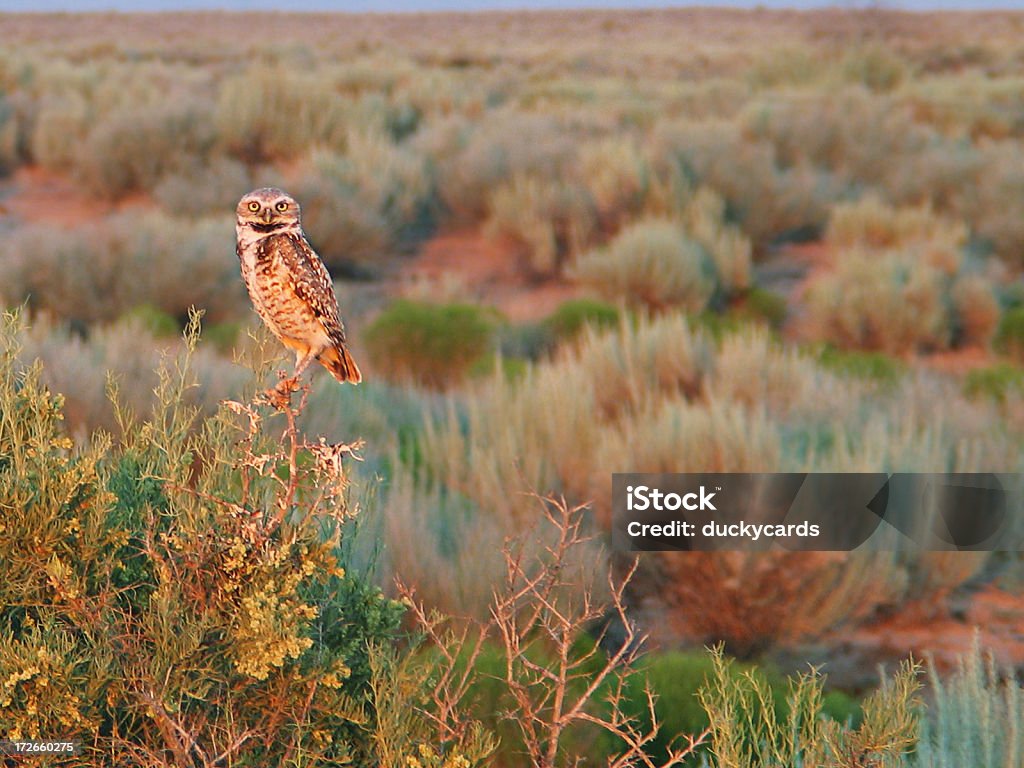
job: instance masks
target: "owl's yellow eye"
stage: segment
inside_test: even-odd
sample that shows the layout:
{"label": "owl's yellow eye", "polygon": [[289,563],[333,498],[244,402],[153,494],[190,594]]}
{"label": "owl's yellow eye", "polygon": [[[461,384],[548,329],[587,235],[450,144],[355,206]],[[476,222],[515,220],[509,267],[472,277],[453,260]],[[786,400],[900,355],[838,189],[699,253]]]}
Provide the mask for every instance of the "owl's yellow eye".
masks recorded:
{"label": "owl's yellow eye", "polygon": [[282,200],[277,203],[275,207],[278,211],[282,212],[286,211],[288,207],[288,203]]}
{"label": "owl's yellow eye", "polygon": [[248,209],[253,212],[257,212],[260,210],[260,206],[259,202],[255,201],[251,201],[248,205]]}

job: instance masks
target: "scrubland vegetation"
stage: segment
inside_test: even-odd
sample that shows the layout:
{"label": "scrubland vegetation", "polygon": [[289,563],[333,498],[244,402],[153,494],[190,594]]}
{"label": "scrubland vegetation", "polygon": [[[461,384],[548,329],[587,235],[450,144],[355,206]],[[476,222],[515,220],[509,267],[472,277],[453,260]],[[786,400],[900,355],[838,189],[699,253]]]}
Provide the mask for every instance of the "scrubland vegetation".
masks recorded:
{"label": "scrubland vegetation", "polygon": [[[1024,423],[1024,15],[673,10],[669,11],[400,16],[251,15],[180,15],[0,16],[0,302],[7,307],[0,345],[0,737],[81,738],[86,753],[54,764],[129,766],[369,765],[419,767],[604,765],[1018,767],[1024,757],[1019,553],[647,553],[634,565],[607,547],[613,471],[1022,471]],[[286,187],[303,205],[305,230],[333,273],[365,384],[345,388],[321,374],[282,412],[255,397],[285,364],[282,351],[253,323],[233,252],[233,206],[244,191],[267,183]],[[450,233],[481,245],[428,272],[430,245]],[[1004,598],[998,613],[974,614],[982,593]]]}

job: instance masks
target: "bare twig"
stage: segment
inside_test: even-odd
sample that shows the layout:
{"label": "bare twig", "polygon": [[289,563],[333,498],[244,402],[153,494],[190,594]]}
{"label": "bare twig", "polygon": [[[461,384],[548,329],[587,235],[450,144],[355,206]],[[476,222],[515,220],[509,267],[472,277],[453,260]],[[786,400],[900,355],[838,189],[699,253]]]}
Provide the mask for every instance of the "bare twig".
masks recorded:
{"label": "bare twig", "polygon": [[[681,745],[671,749],[664,761],[656,765],[646,751],[660,730],[653,692],[645,690],[648,727],[624,713],[626,682],[645,639],[627,613],[623,592],[636,569],[636,562],[620,580],[608,573],[609,599],[597,600],[591,587],[569,577],[571,558],[591,539],[583,533],[584,507],[570,507],[562,497],[537,497],[548,524],[554,528],[555,540],[536,557],[527,557],[524,540],[507,542],[504,551],[506,574],[503,587],[494,594],[490,620],[485,626],[472,625],[453,635],[446,623],[428,612],[414,598],[413,590],[399,582],[398,589],[410,605],[416,622],[443,654],[444,667],[433,694],[431,717],[437,722],[452,720],[471,689],[472,668],[486,637],[495,636],[503,652],[505,664],[503,682],[513,706],[506,716],[517,724],[531,763],[539,768],[553,768],[572,762],[564,753],[564,735],[572,726],[585,724],[605,730],[623,744],[620,750],[608,760],[610,767],[666,768],[681,764],[708,736],[708,731],[686,737]],[[596,665],[597,647],[581,651],[577,642],[592,625],[611,614],[625,629],[620,645]],[[468,660],[457,659],[458,649],[469,647]],[[550,651],[542,658],[532,651],[542,646]],[[606,707],[596,706],[604,690]]]}

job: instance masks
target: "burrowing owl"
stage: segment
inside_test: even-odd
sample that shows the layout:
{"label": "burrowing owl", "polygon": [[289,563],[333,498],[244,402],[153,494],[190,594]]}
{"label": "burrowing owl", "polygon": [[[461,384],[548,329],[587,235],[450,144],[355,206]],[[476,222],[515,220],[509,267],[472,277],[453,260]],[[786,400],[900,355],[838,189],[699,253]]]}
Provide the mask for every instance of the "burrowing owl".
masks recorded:
{"label": "burrowing owl", "polygon": [[340,382],[360,383],[362,377],[359,369],[349,352],[331,279],[326,268],[305,237],[301,226],[299,205],[290,195],[277,188],[261,188],[246,194],[239,202],[236,213],[237,254],[241,264],[241,271],[255,310],[274,335],[286,346],[296,352],[296,367],[293,376],[281,385],[294,385],[311,361],[318,360]]}

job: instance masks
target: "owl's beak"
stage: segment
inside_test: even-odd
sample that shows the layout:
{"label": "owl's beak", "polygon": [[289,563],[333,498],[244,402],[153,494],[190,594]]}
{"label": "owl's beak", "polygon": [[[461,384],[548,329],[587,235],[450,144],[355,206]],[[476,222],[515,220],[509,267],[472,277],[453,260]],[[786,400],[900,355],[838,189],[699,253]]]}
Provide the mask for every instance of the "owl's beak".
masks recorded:
{"label": "owl's beak", "polygon": [[272,221],[273,214],[272,210],[269,208],[265,208],[263,211],[262,218],[264,223],[268,224]]}

